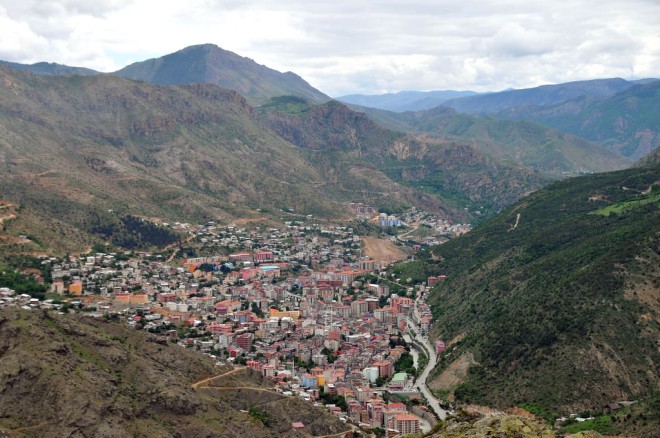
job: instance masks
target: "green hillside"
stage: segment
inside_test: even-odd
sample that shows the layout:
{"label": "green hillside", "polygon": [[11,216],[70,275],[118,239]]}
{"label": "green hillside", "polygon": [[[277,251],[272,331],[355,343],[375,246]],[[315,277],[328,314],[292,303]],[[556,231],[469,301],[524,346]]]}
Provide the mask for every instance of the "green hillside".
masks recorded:
{"label": "green hillside", "polygon": [[[660,168],[655,166],[580,177],[558,182],[529,196],[465,236],[434,248],[400,274],[421,279],[428,275],[446,274],[448,279],[433,289],[429,299],[434,315],[433,337],[449,342],[450,346],[436,370],[432,385],[437,389],[452,391],[459,402],[502,407],[525,404],[551,415],[586,411],[601,412],[607,403],[647,396],[658,384],[660,321]],[[470,364],[469,371],[458,385],[443,373],[465,369]]]}

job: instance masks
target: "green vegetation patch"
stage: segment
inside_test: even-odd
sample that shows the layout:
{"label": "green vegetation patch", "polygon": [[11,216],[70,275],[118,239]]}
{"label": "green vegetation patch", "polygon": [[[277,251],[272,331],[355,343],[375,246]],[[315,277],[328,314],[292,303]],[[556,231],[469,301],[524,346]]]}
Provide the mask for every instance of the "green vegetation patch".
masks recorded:
{"label": "green vegetation patch", "polygon": [[608,206],[591,213],[597,215],[608,216],[611,214],[620,214],[625,211],[648,204],[655,203],[660,201],[660,192],[656,192],[649,195],[636,200],[631,200],[622,202]]}
{"label": "green vegetation patch", "polygon": [[608,434],[612,432],[612,421],[611,417],[606,415],[597,417],[592,420],[588,420],[580,422],[570,419],[562,428],[562,432],[567,433],[576,433],[588,430],[592,430],[604,434]]}

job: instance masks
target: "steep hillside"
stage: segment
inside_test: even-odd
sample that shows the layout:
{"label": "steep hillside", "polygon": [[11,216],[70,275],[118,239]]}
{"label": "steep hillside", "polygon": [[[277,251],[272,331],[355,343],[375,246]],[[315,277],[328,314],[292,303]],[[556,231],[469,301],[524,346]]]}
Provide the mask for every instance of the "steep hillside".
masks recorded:
{"label": "steep hillside", "polygon": [[[334,161],[315,161],[306,150],[293,145],[264,126],[244,99],[235,92],[207,84],[176,86],[159,86],[110,76],[70,77],[37,76],[0,67],[0,167],[4,175],[0,182],[0,197],[23,207],[21,214],[6,223],[10,235],[34,235],[45,244],[40,250],[48,250],[48,244],[69,251],[74,241],[86,247],[91,239],[84,237],[110,222],[121,228],[120,220],[129,215],[182,221],[227,220],[237,217],[253,217],[257,208],[274,212],[281,208],[292,208],[302,213],[335,217],[344,215],[347,202],[367,202],[376,206],[422,205],[433,210],[441,203],[437,199],[401,186],[370,165],[355,162],[339,169]],[[62,239],[53,238],[49,233],[62,234]]]}
{"label": "steep hillside", "polygon": [[[315,106],[290,99],[280,99],[260,108],[263,123],[289,141],[305,149],[310,161],[316,163],[329,178],[345,179],[345,170],[357,167],[373,169],[372,177],[378,179],[390,179],[435,196],[445,202],[440,207],[457,218],[462,208],[468,208],[473,212],[490,213],[511,204],[525,194],[546,185],[549,181],[537,172],[521,165],[500,161],[474,147],[471,141],[465,139],[451,140],[438,139],[427,135],[408,135],[381,127],[369,119],[365,114],[353,111],[343,104],[332,102]],[[360,190],[359,186],[352,186],[352,190]]]}
{"label": "steep hillside", "polygon": [[458,401],[499,407],[526,404],[550,415],[585,411],[602,412],[607,403],[647,396],[658,386],[660,324],[660,167],[654,166],[574,178],[556,183],[529,196],[463,237],[434,248],[415,266],[406,267],[406,276],[447,275],[447,280],[433,289],[430,297],[434,318],[432,337],[444,340],[450,344],[436,371],[431,386],[444,391],[453,391]]}
{"label": "steep hillside", "polygon": [[429,111],[400,114],[398,119],[406,122],[418,132],[431,133],[442,138],[468,140],[480,151],[502,161],[513,162],[548,174],[575,174],[585,172],[595,172],[622,169],[630,164],[627,160],[605,148],[575,136],[531,122],[498,120],[490,117],[478,117],[458,113],[453,110],[444,108],[437,108]]}
{"label": "steep hillside", "polygon": [[403,91],[396,93],[389,93],[378,95],[369,95],[355,94],[338,97],[335,99],[344,103],[358,105],[366,107],[397,112],[427,110],[441,105],[445,102],[452,99],[474,95],[478,93],[470,91],[460,91],[444,90],[442,91],[430,91],[426,92],[414,91]]}
{"label": "steep hillside", "polygon": [[564,102],[560,104],[541,108],[535,104],[523,107],[519,107],[498,113],[496,117],[531,120],[574,134],[598,143],[626,157],[638,159],[649,153],[660,145],[660,80],[632,86],[610,98],[598,99],[582,97]]}
{"label": "steep hillside", "polygon": [[[347,428],[337,419],[301,400],[284,397],[273,390],[272,385],[250,370],[233,371],[227,384],[222,376],[203,388],[193,388],[192,383],[209,376],[221,375],[231,370],[214,366],[214,362],[206,356],[156,339],[128,328],[123,323],[72,315],[59,315],[55,312],[2,309],[0,313],[0,364],[2,371],[0,382],[0,435],[52,437],[75,436],[129,437],[142,436],[156,437],[315,436],[337,433]],[[241,411],[255,405],[274,419],[268,427]],[[295,421],[303,422],[306,426],[305,432],[294,431],[290,424]],[[215,388],[230,385],[246,389],[230,391]]]}
{"label": "steep hillside", "polygon": [[465,113],[480,114],[492,113],[523,105],[531,105],[544,106],[556,104],[579,97],[591,97],[598,98],[609,97],[632,86],[636,83],[617,78],[601,79],[540,86],[528,89],[512,90],[453,99],[442,104]]}
{"label": "steep hillside", "polygon": [[112,74],[131,79],[145,81],[157,84],[171,85],[197,83],[209,83],[236,91],[253,104],[262,103],[272,97],[284,95],[296,95],[318,103],[331,99],[314,88],[297,75],[291,72],[282,73],[259,64],[250,59],[222,49],[212,44],[205,44],[188,47],[165,56],[132,64]]}

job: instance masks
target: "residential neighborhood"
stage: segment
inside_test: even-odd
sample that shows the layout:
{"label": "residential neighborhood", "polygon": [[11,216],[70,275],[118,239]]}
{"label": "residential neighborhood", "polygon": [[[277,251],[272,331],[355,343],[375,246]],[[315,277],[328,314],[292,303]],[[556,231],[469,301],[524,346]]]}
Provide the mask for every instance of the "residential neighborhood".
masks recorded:
{"label": "residential neighborhood", "polygon": [[392,259],[375,260],[362,255],[361,238],[350,226],[312,224],[292,221],[278,228],[178,224],[171,227],[189,234],[188,245],[193,245],[198,256],[185,258],[178,263],[166,260],[164,255],[141,252],[109,253],[100,252],[84,256],[44,257],[41,261],[51,276],[49,298],[43,301],[5,289],[0,290],[0,306],[16,305],[26,308],[54,308],[64,312],[78,310],[100,318],[119,319],[139,330],[144,330],[168,342],[213,356],[218,362],[251,368],[276,382],[279,392],[324,405],[344,421],[370,429],[383,429],[392,436],[429,430],[435,420],[433,409],[426,406],[425,398],[415,386],[415,379],[421,372],[420,355],[406,340],[409,320],[418,325],[421,336],[427,332],[431,323],[430,310],[423,300],[429,288],[444,278],[431,276],[425,284],[403,284],[387,272]]}

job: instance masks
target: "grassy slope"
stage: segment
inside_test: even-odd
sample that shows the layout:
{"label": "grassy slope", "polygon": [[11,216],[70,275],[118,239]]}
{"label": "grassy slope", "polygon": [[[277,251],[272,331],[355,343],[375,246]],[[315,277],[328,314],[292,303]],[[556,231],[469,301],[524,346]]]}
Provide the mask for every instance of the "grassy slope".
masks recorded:
{"label": "grassy slope", "polygon": [[[601,409],[606,402],[646,395],[657,382],[658,351],[655,344],[658,338],[660,259],[657,252],[660,218],[657,193],[641,193],[655,183],[657,190],[658,166],[576,178],[557,183],[530,196],[462,238],[453,240],[433,250],[433,258],[402,274],[422,277],[429,274],[446,274],[449,279],[434,290],[430,299],[435,317],[435,336],[448,340],[465,335],[449,358],[440,364],[441,369],[465,351],[472,351],[479,366],[471,368],[467,381],[455,391],[459,400],[501,406],[528,403],[556,412],[578,411],[582,409]],[[592,214],[609,205],[627,205],[617,214]],[[513,229],[518,213],[520,217],[518,226]],[[655,201],[629,203],[651,198]]]}

